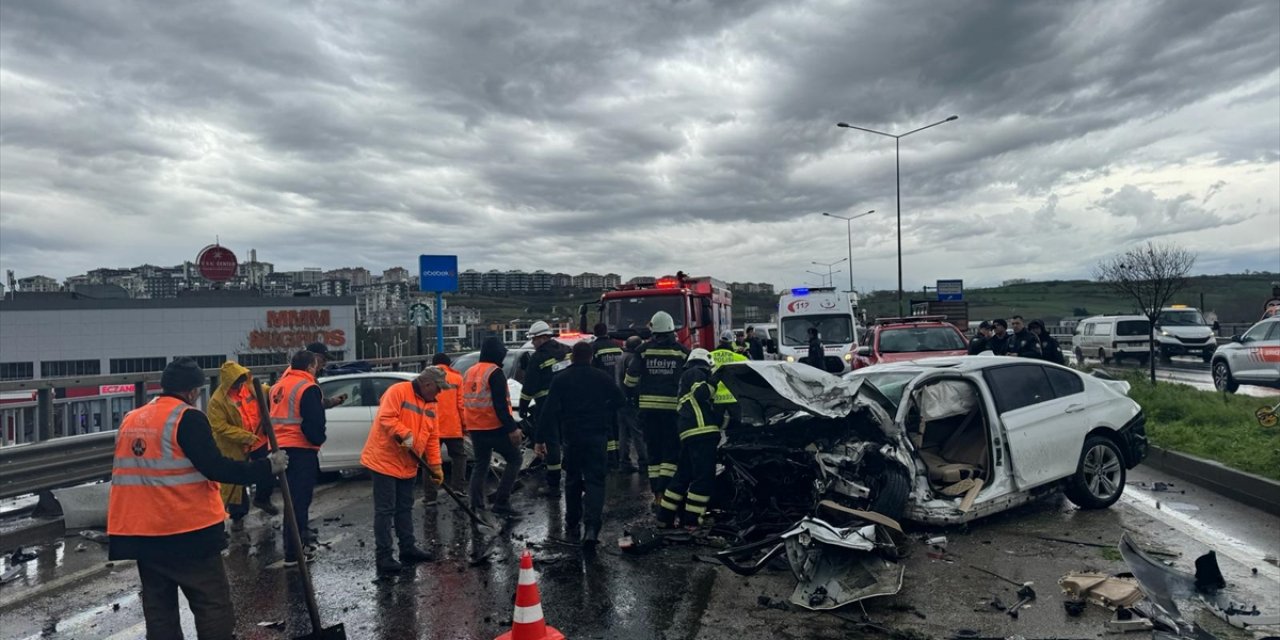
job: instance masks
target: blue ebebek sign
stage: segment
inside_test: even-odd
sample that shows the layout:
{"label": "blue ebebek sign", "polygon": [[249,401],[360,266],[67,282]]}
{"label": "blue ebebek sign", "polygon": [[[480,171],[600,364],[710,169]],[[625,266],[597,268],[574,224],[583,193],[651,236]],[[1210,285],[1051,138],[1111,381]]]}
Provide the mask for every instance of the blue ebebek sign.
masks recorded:
{"label": "blue ebebek sign", "polygon": [[419,266],[420,291],[427,292],[456,292],[458,288],[457,255],[420,255]]}

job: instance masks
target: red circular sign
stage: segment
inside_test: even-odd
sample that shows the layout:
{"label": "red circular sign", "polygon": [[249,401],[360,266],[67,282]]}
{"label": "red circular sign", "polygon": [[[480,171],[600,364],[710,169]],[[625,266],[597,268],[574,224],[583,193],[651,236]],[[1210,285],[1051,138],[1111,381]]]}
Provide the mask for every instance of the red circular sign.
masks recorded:
{"label": "red circular sign", "polygon": [[196,262],[200,275],[209,280],[217,282],[226,282],[235,276],[238,263],[235,254],[228,249],[216,244],[203,248],[198,255]]}

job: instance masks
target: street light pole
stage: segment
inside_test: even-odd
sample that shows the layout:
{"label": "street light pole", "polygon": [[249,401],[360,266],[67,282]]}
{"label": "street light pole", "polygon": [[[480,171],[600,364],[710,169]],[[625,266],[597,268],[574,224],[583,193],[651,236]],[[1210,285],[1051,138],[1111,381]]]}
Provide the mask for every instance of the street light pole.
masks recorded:
{"label": "street light pole", "polygon": [[834,266],[846,261],[848,258],[843,258],[831,263],[812,261],[812,264],[820,266],[824,266],[828,268],[827,280],[826,281],[828,286],[834,287],[834,281],[833,276],[840,270],[833,270]]}
{"label": "street light pole", "polygon": [[895,140],[895,185],[897,205],[897,250],[898,284],[897,293],[899,318],[903,313],[903,276],[902,253],[901,214],[900,172],[900,139],[909,135],[958,119],[958,115],[953,115],[945,119],[901,134],[893,134],[848,124],[844,122],[838,122],[836,127],[854,129],[896,139]]}
{"label": "street light pole", "polygon": [[852,233],[851,222],[855,219],[869,215],[875,212],[875,209],[850,217],[837,215],[826,212],[821,213],[824,216],[841,219],[847,221],[848,256],[849,276],[849,293],[852,294],[854,290],[852,267]]}

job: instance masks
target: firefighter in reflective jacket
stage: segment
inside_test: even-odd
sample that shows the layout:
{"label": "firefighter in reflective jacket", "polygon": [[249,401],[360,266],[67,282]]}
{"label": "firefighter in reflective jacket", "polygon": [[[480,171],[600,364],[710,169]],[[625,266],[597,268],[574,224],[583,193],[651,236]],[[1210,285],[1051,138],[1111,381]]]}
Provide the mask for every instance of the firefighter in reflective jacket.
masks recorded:
{"label": "firefighter in reflective jacket", "polygon": [[[623,352],[623,343],[609,335],[607,325],[603,323],[597,323],[593,329],[595,339],[591,346],[593,355],[592,360],[593,366],[607,373],[613,378],[616,368],[616,363],[621,359]],[[608,467],[617,468],[619,460],[618,452],[619,428],[616,415],[609,426],[609,437],[607,443],[607,453]]]}
{"label": "firefighter in reflective jacket", "polygon": [[[569,349],[554,338],[554,333],[545,321],[537,321],[530,328],[528,336],[534,347],[534,351],[527,364],[519,406],[519,413],[522,419],[530,419],[534,426],[533,435],[535,444],[547,443],[547,436],[540,430],[554,426],[538,424],[543,405],[537,403],[548,394],[553,376],[569,366]],[[543,496],[558,498],[561,494],[562,451],[559,443],[561,439],[557,438],[549,444],[544,458],[546,469],[546,486],[541,492]]]}
{"label": "firefighter in reflective jacket", "polygon": [[648,476],[655,503],[660,499],[665,488],[675,474],[680,444],[676,423],[680,376],[689,350],[675,339],[674,321],[668,313],[660,311],[653,315],[650,323],[654,339],[640,346],[628,368],[623,384],[637,399],[649,459]]}
{"label": "firefighter in reflective jacket", "polygon": [[[741,412],[736,400],[723,383],[718,383],[715,391],[714,402],[717,416],[724,416],[721,424],[726,426],[737,425],[741,420]],[[723,365],[732,362],[747,361],[748,357],[738,350],[734,344],[734,335],[732,331],[727,330],[722,333],[720,342],[715,350],[711,351],[709,355],[711,360],[713,373]]]}
{"label": "firefighter in reflective jacket", "polygon": [[673,527],[678,515],[682,526],[696,528],[707,510],[714,481],[716,451],[720,440],[719,413],[714,405],[714,390],[711,384],[711,358],[707,350],[701,348],[692,350],[680,381],[680,396],[678,402],[678,423],[680,447],[676,473],[663,492],[657,517],[660,527]]}

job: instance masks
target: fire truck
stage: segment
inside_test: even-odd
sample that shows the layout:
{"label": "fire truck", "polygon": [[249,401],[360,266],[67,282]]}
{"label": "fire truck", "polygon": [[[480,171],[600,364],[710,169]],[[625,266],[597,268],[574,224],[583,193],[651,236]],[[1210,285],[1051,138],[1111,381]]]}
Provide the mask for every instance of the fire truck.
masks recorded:
{"label": "fire truck", "polygon": [[[678,341],[691,349],[701,347],[710,350],[715,348],[720,333],[732,327],[732,295],[727,283],[711,277],[690,277],[679,271],[676,276],[668,276],[621,286],[602,294],[596,306],[596,320],[606,325],[613,336],[622,339],[636,334],[640,328],[647,326],[655,312],[665,311],[673,317]],[[584,304],[579,308],[581,332],[588,332],[595,323],[588,324],[589,304]]]}

